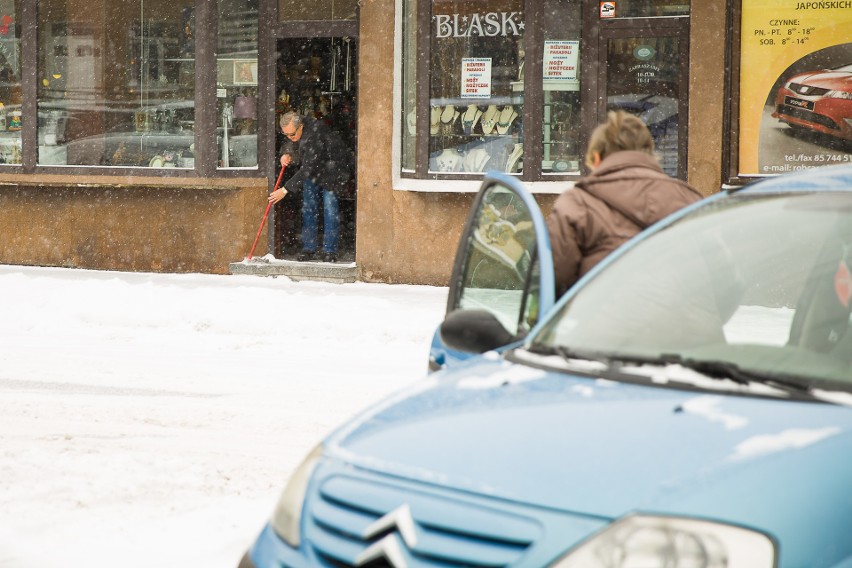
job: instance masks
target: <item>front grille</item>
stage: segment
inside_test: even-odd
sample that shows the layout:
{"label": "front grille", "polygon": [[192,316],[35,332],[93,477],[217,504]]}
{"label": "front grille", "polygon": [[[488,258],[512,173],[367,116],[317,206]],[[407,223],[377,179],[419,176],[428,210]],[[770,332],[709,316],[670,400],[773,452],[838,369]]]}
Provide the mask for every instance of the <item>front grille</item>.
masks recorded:
{"label": "front grille", "polygon": [[802,95],[815,96],[824,96],[830,89],[816,87],[805,85],[798,83],[791,83],[789,87],[792,91]]}
{"label": "front grille", "polygon": [[339,475],[325,480],[311,502],[306,533],[314,553],[329,567],[394,568],[391,556],[406,558],[404,565],[431,568],[480,567],[498,568],[515,563],[541,535],[541,526],[532,519],[444,494],[436,494],[359,478]]}
{"label": "front grille", "polygon": [[830,118],[805,109],[781,104],[776,106],[776,113],[780,115],[784,115],[824,126],[831,129],[839,130],[839,126]]}

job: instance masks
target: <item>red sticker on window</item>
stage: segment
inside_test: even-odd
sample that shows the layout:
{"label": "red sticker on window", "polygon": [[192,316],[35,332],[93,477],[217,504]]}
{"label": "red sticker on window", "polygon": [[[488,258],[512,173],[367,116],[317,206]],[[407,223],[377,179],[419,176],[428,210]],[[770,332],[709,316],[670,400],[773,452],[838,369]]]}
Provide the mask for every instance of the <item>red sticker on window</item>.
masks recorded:
{"label": "red sticker on window", "polygon": [[841,260],[834,278],[835,291],[840,302],[845,308],[849,308],[849,303],[852,298],[852,276],[844,260]]}
{"label": "red sticker on window", "polygon": [[616,14],[616,2],[612,1],[600,1],[600,18],[614,18]]}

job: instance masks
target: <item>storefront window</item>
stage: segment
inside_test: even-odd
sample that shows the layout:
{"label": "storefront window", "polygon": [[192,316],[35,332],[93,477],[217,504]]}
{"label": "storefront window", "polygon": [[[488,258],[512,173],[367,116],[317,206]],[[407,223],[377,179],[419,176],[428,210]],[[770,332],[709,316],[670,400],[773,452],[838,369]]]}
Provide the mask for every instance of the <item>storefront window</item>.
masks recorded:
{"label": "storefront window", "polygon": [[357,15],[358,0],[314,0],[310,1],[298,0],[278,0],[278,6],[279,20],[283,22],[306,21],[317,21],[354,20]]}
{"label": "storefront window", "polygon": [[[402,148],[401,173],[410,178],[476,177],[487,171],[508,172],[530,182],[574,179],[583,172],[585,146],[592,129],[605,119],[607,109],[620,108],[642,117],[653,133],[664,170],[674,176],[685,177],[688,102],[684,89],[688,80],[689,17],[668,17],[689,13],[689,1],[657,0],[617,2],[620,14],[610,15],[604,8],[616,2],[587,2],[583,0],[432,0],[417,11],[417,39],[409,28],[416,8],[413,0],[403,0],[403,43],[401,109]],[[414,88],[416,70],[429,76],[427,84]]]}
{"label": "storefront window", "polygon": [[479,174],[487,169],[517,173],[523,172],[523,112],[524,14],[522,0],[434,0],[432,4],[430,79],[430,103],[429,172]]}
{"label": "storefront window", "polygon": [[256,168],[258,164],[257,149],[258,29],[258,0],[218,0],[217,98],[217,114],[218,168]]}
{"label": "storefront window", "polygon": [[18,21],[20,13],[20,1],[0,1],[0,63],[0,165],[7,164],[17,165],[21,163],[21,83],[20,62],[21,58],[20,43],[21,28]]}
{"label": "storefront window", "polygon": [[415,171],[416,133],[417,114],[416,109],[416,71],[418,59],[417,46],[417,2],[413,0],[405,3],[403,7],[402,30],[402,58],[403,62],[402,83],[402,131],[401,135],[402,145],[402,152],[401,161],[403,170]]}
{"label": "storefront window", "polygon": [[543,92],[542,173],[558,174],[579,171],[580,164],[582,126],[580,87],[580,43],[582,32],[581,19],[582,5],[580,0],[548,0],[544,3],[543,34],[544,41],[542,74]]}
{"label": "storefront window", "polygon": [[136,1],[106,2],[81,9],[80,4],[64,0],[40,0],[38,4],[38,115],[39,165],[126,166],[160,168],[187,167],[193,141],[194,107],[194,0],[179,0],[169,3]]}

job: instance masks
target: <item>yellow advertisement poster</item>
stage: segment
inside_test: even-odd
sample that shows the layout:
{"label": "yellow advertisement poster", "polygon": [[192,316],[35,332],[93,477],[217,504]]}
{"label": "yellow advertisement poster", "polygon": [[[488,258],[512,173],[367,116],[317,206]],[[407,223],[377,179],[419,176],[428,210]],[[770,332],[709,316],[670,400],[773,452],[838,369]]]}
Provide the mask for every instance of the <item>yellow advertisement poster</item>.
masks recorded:
{"label": "yellow advertisement poster", "polygon": [[852,163],[852,0],[742,0],[739,137],[739,175],[768,175],[840,163]]}

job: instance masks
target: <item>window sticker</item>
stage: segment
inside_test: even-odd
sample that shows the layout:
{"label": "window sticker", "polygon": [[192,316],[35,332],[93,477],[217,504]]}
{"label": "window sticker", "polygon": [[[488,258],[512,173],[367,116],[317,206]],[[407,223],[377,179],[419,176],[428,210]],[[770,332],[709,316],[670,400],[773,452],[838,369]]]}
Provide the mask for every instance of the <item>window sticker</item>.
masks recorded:
{"label": "window sticker", "polygon": [[491,83],[492,71],[491,66],[492,62],[491,58],[462,58],[461,79],[461,98],[478,98],[487,99],[491,97]]}
{"label": "window sticker", "polygon": [[578,81],[579,40],[545,40],[544,45],[543,68],[543,79],[546,81],[550,80],[563,81],[570,81],[574,82]]}

